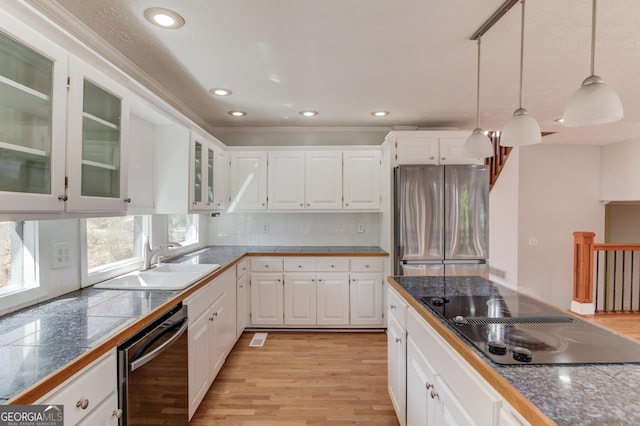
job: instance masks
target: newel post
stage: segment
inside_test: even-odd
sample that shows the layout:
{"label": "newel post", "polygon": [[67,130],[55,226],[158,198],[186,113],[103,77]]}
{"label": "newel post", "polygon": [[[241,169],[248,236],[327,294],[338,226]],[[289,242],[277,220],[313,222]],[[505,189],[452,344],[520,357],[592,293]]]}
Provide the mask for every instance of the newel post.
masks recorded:
{"label": "newel post", "polygon": [[593,249],[595,233],[591,232],[574,232],[574,269],[573,300],[571,310],[583,314],[592,314],[595,309],[593,305]]}

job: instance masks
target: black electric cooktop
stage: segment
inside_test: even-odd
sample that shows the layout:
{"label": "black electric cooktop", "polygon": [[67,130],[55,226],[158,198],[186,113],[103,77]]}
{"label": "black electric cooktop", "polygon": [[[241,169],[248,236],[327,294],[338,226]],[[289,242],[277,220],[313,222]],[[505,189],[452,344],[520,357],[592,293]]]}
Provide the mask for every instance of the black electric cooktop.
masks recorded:
{"label": "black electric cooktop", "polygon": [[488,295],[427,297],[420,298],[431,310],[449,322],[465,338],[492,360],[499,364],[575,364],[598,363],[640,363],[640,344],[575,317],[551,306],[510,290],[489,284],[492,288]]}

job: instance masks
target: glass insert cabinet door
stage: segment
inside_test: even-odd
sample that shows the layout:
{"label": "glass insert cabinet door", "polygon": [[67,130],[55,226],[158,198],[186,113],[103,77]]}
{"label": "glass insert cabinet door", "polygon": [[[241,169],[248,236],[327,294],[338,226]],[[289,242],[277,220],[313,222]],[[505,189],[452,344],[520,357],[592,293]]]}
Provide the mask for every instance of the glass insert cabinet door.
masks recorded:
{"label": "glass insert cabinet door", "polygon": [[70,61],[69,118],[69,134],[67,143],[68,155],[68,211],[125,211],[127,200],[127,168],[126,141],[129,113],[124,89],[86,64],[74,59]]}
{"label": "glass insert cabinet door", "polygon": [[17,28],[15,33],[3,32],[10,23],[5,22],[8,18],[3,16],[0,20],[0,195],[4,201],[0,205],[0,211],[62,211],[64,207],[64,128],[66,112],[66,68],[67,58],[64,52],[37,34]]}

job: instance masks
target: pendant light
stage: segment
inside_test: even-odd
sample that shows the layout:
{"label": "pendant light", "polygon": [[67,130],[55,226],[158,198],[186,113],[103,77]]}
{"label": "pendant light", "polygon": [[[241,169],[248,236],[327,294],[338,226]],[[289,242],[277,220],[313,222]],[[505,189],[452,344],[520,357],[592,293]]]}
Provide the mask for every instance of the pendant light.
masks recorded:
{"label": "pendant light", "polygon": [[465,157],[474,158],[481,158],[492,157],[494,154],[493,146],[489,138],[479,126],[480,78],[480,61],[481,37],[476,40],[478,44],[477,73],[476,116],[476,127],[465,142],[462,153]]}
{"label": "pendant light", "polygon": [[581,86],[572,96],[566,106],[563,119],[563,125],[567,127],[573,127],[602,124],[617,121],[622,119],[624,115],[621,100],[614,90],[605,84],[600,76],[594,74],[595,41],[596,21],[596,0],[592,1],[592,26],[591,49],[591,75],[584,80]]}
{"label": "pendant light", "polygon": [[535,144],[541,142],[541,133],[540,128],[537,122],[533,117],[529,115],[527,110],[522,107],[523,87],[523,67],[524,45],[525,11],[525,0],[521,0],[522,7],[521,26],[520,63],[519,107],[514,111],[513,115],[505,125],[500,138],[500,146],[521,146]]}

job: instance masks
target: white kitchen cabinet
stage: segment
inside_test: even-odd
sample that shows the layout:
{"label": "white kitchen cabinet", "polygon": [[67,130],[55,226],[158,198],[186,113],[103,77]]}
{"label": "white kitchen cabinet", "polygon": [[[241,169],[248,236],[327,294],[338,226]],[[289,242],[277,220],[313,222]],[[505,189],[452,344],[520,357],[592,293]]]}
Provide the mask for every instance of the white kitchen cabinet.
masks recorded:
{"label": "white kitchen cabinet", "polygon": [[342,197],[343,193],[342,178],[342,151],[311,151],[306,153],[305,182],[305,203],[307,209],[324,210],[338,210],[342,208]]}
{"label": "white kitchen cabinet", "polygon": [[251,273],[251,320],[253,325],[282,325],[284,322],[284,306],[283,299],[284,295],[283,282],[283,274],[271,272],[265,273]]}
{"label": "white kitchen cabinet", "polygon": [[378,150],[374,151],[345,151],[343,154],[344,167],[343,172],[343,185],[344,195],[343,208],[346,210],[379,210],[381,199],[381,151]]}
{"label": "white kitchen cabinet", "polygon": [[[408,345],[407,350],[407,411],[408,421],[414,418],[423,418],[426,406],[427,425],[480,424],[494,424],[498,421],[501,404],[501,398],[493,388],[454,350],[445,341],[413,308],[409,306],[407,316]],[[422,389],[427,391],[425,405]]]}
{"label": "white kitchen cabinet", "polygon": [[67,126],[67,190],[66,211],[108,212],[126,212],[127,203],[131,201],[127,192],[128,152],[129,94],[125,88],[112,81],[96,69],[75,58],[69,58],[69,80]]}
{"label": "white kitchen cabinet", "polygon": [[471,132],[465,131],[393,131],[388,134],[386,139],[391,145],[393,152],[393,165],[414,164],[484,164],[484,158],[473,158],[465,157],[462,153],[462,149],[466,140]]}
{"label": "white kitchen cabinet", "polygon": [[259,210],[267,210],[267,153],[263,151],[232,151],[230,161],[230,180],[231,202],[228,210],[232,211]]}
{"label": "white kitchen cabinet", "polygon": [[388,380],[388,385],[389,395],[400,425],[403,426],[406,424],[406,386],[407,374],[406,363],[407,359],[406,354],[406,330],[399,324],[397,320],[390,316],[387,323]]}
{"label": "white kitchen cabinet", "polygon": [[219,147],[211,140],[195,132],[191,132],[190,143],[190,189],[189,194],[190,196],[189,211],[193,212],[217,210],[222,209],[226,206],[226,201],[227,193],[226,186],[228,182],[226,175],[228,168],[226,164],[226,156],[223,150]]}
{"label": "white kitchen cabinet", "polygon": [[349,324],[349,277],[347,272],[317,272],[317,325],[322,326],[336,326]]}
{"label": "white kitchen cabinet", "polygon": [[193,294],[186,298],[184,302],[189,307],[188,350],[189,380],[189,418],[191,418],[211,385],[236,341],[236,283],[235,270],[229,269]]}
{"label": "white kitchen cabinet", "polygon": [[[117,365],[116,352],[114,348],[56,388],[36,403],[41,404],[63,405],[65,425],[88,424],[118,424],[118,419],[121,415],[117,402]],[[88,420],[99,418],[99,422],[92,423]],[[96,383],[101,384],[96,387]]]}
{"label": "white kitchen cabinet", "polygon": [[284,323],[287,325],[316,325],[316,274],[313,272],[284,273]]}
{"label": "white kitchen cabinet", "polygon": [[304,209],[305,203],[305,153],[297,151],[277,151],[268,153],[268,208],[275,210],[297,210]]}
{"label": "white kitchen cabinet", "polygon": [[190,171],[191,167],[190,132],[185,128],[178,126],[165,125],[156,127],[154,139],[155,189],[155,212],[162,214],[186,214],[189,208],[191,180]]}
{"label": "white kitchen cabinet", "polygon": [[350,272],[350,324],[355,325],[383,325],[382,297],[382,274],[375,272]]}
{"label": "white kitchen cabinet", "polygon": [[118,426],[120,421],[118,420],[122,417],[122,413],[118,407],[117,393],[112,393],[109,397],[93,410],[76,425],[79,426]]}
{"label": "white kitchen cabinet", "polygon": [[3,47],[0,53],[0,105],[3,112],[0,117],[0,196],[2,200],[0,212],[62,212],[65,207],[65,166],[66,83],[68,60],[66,53],[48,40],[6,14],[0,14],[0,42]]}
{"label": "white kitchen cabinet", "polygon": [[251,324],[251,305],[248,266],[248,260],[244,259],[236,265],[236,292],[237,304],[236,327],[236,335],[238,339],[243,332],[243,330]]}
{"label": "white kitchen cabinet", "polygon": [[228,205],[229,193],[229,154],[223,149],[216,146],[214,152],[215,157],[213,163],[214,173],[213,180],[214,178],[213,187],[213,204],[216,210],[221,210],[226,209]]}

